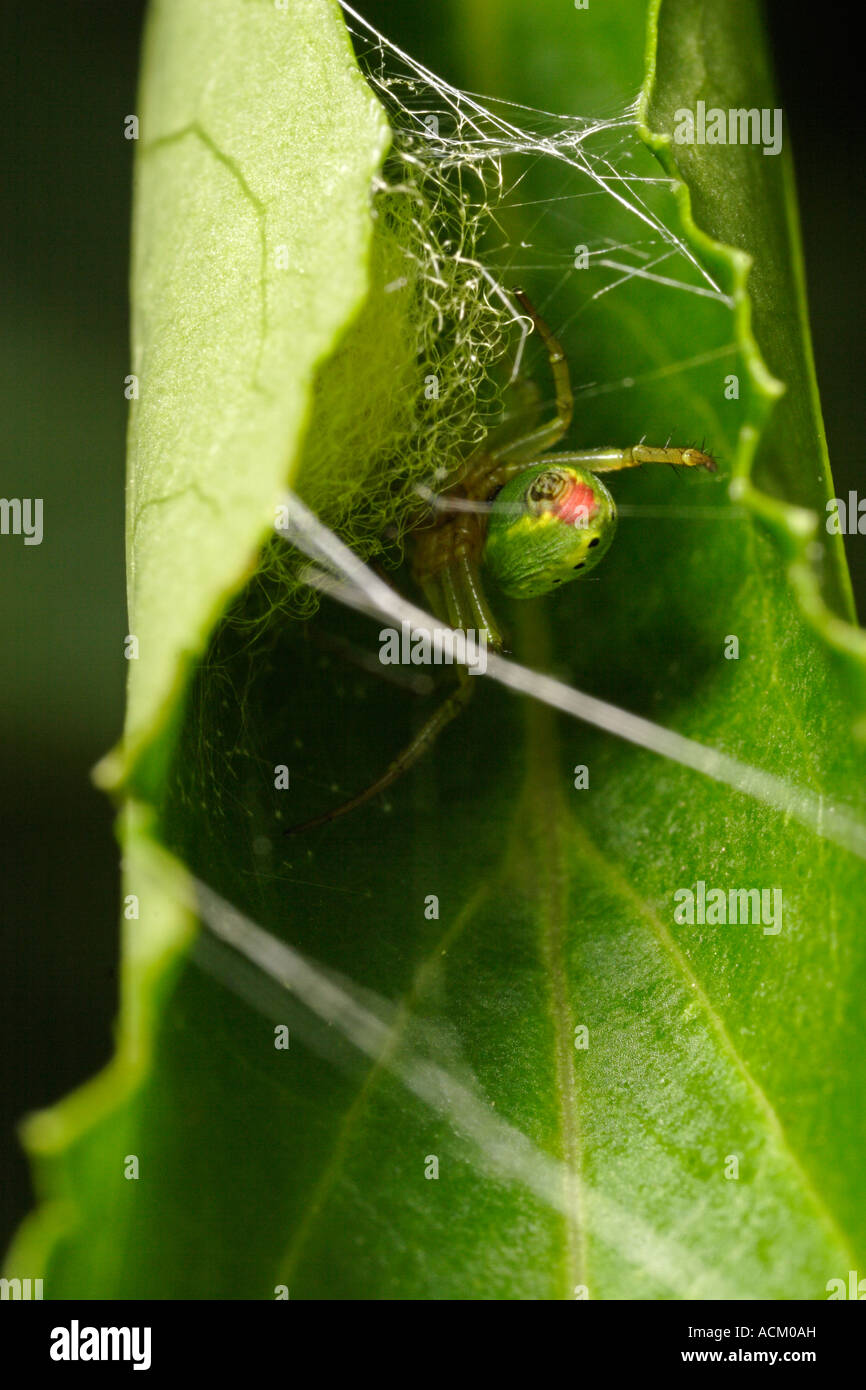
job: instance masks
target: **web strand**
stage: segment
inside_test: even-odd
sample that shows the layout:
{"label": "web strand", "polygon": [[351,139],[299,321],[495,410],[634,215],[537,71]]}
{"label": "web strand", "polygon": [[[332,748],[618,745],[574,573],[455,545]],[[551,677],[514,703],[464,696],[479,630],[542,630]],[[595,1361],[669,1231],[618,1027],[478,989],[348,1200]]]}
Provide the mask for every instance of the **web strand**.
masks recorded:
{"label": "web strand", "polygon": [[[694,740],[491,652],[487,656],[486,675],[507,687],[729,787],[795,821],[860,858],[866,859],[866,827],[849,812],[827,805],[824,798]],[[411,630],[431,633],[433,649],[441,654],[449,631],[437,618],[405,600],[376,575],[293,494],[286,494],[280,505],[280,516],[288,516],[288,526],[277,532],[315,562],[305,573],[306,582],[343,604],[375,617],[408,624]]]}

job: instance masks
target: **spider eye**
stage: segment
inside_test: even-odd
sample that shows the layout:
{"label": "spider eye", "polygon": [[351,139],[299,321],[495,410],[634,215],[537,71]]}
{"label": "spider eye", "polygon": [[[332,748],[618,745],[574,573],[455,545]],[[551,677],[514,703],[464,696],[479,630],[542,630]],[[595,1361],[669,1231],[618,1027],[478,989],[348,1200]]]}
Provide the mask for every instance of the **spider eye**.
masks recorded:
{"label": "spider eye", "polygon": [[555,463],[534,465],[507,482],[498,493],[492,507],[484,553],[485,564],[506,594],[528,598],[547,593],[569,580],[581,577],[592,569],[604,555],[615,532],[616,516],[612,497],[600,480],[587,469]]}
{"label": "spider eye", "polygon": [[549,510],[566,495],[572,485],[572,480],[565,470],[560,468],[547,468],[532,480],[526,494],[526,504],[529,511],[536,515],[545,510]]}

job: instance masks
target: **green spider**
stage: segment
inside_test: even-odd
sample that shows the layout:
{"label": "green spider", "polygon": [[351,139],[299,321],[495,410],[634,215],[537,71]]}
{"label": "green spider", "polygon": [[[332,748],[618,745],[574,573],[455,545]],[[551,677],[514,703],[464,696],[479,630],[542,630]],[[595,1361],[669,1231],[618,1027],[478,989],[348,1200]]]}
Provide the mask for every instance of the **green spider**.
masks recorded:
{"label": "green spider", "polygon": [[[654,463],[717,470],[713,457],[695,448],[636,446],[560,452],[544,457],[567,431],[572,418],[573,396],[566,358],[556,338],[521,289],[511,292],[530,319],[546,348],[555,388],[556,414],[546,424],[499,444],[495,433],[467,460],[459,481],[440,495],[432,524],[428,514],[411,533],[414,581],[423,589],[431,612],[452,628],[484,635],[491,650],[502,651],[503,638],[484,592],[481,577],[482,563],[507,596],[526,599],[549,593],[564,583],[589,573],[605,555],[615,535],[617,515],[613,497],[597,475]],[[475,687],[466,669],[458,666],[459,685],[434,712],[415,737],[376,781],[352,798],[321,815],[283,832],[288,836],[323,825],[359,807],[391,785],[429,749],[444,727],[464,709]]]}

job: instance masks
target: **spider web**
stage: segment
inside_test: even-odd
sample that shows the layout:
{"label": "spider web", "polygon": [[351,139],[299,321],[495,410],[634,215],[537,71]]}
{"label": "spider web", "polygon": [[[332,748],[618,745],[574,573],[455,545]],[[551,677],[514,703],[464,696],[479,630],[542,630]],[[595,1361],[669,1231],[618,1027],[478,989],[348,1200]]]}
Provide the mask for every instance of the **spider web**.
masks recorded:
{"label": "spider web", "polygon": [[[319,582],[344,603],[396,622],[420,619],[392,588],[357,567],[358,560],[399,561],[402,540],[417,515],[419,491],[436,492],[502,416],[516,420],[524,408],[549,409],[551,390],[544,357],[508,291],[520,283],[565,344],[577,389],[573,443],[600,444],[608,438],[581,436],[580,402],[591,398],[609,423],[623,410],[657,428],[651,412],[658,388],[732,352],[731,303],[677,234],[671,182],[659,174],[637,136],[635,106],[601,119],[559,115],[460,92],[399,50],[344,5],[361,66],[392,124],[393,148],[370,195],[374,226],[369,300],[320,377],[297,490],[309,509],[294,547],[276,537],[261,576],[271,634],[286,621],[276,607],[298,611],[318,601],[309,559],[320,567]],[[283,676],[233,646],[233,634],[224,632],[225,654],[215,645],[201,680],[201,710],[187,722],[195,756],[179,758],[178,806],[199,800],[206,816],[199,837],[219,844],[208,887],[199,886],[199,909],[214,937],[246,955],[253,970],[248,1002],[266,1014],[265,976],[296,996],[328,1026],[308,1044],[327,1058],[336,1031],[364,1057],[379,1058],[390,1010],[345,983],[365,974],[351,954],[351,931],[340,942],[348,957],[341,993],[315,959],[325,959],[314,938],[305,957],[281,949],[278,933],[286,927],[285,891],[346,894],[360,889],[328,859],[293,841],[291,863],[274,824],[273,767],[303,745],[279,742],[289,723],[272,697]],[[863,826],[801,788],[530,671],[496,659],[494,679],[736,789],[861,857],[866,857]],[[424,1023],[392,1063],[399,1081],[468,1135],[479,1167],[523,1185],[558,1211],[562,1202],[563,1172],[492,1120],[472,1078],[447,1050],[432,1047]],[[675,313],[683,296],[715,314],[716,335],[688,341],[681,356],[636,352],[599,356],[600,326],[628,313],[649,292]],[[712,1286],[713,1270],[692,1267],[660,1231],[640,1235],[641,1259],[656,1261],[666,1282],[685,1293]],[[332,766],[305,752],[293,762],[292,774],[336,802],[357,786],[327,786]],[[637,1215],[607,1206],[594,1217],[615,1247],[634,1252]],[[198,962],[241,994],[236,960],[219,972],[208,958]],[[190,866],[202,865],[201,844],[177,838]],[[351,703],[351,673],[334,676],[333,694]],[[302,945],[305,920],[296,905],[290,928]],[[517,390],[522,381],[538,381],[539,397]],[[265,705],[280,729],[259,727]],[[252,914],[242,919],[226,904],[229,897]],[[232,843],[233,865],[225,866],[224,843]]]}
{"label": "spider web", "polygon": [[[562,340],[616,297],[630,301],[637,288],[662,286],[667,301],[681,294],[719,306],[717,345],[650,368],[600,381],[577,379],[575,399],[621,398],[733,354],[730,319],[733,303],[677,233],[672,181],[658,173],[637,135],[637,103],[604,119],[556,114],[459,90],[394,45],[348,5],[342,4],[360,65],[391,123],[393,146],[371,192],[374,235],[371,295],[363,313],[322,373],[297,491],[301,502],[287,498],[293,526],[276,534],[257,580],[266,589],[265,624],[272,622],[276,608],[313,609],[321,591],[364,612],[411,624],[420,614],[369,572],[352,583],[338,555],[399,560],[401,540],[418,515],[419,499],[429,499],[458,474],[462,461],[502,417],[520,422],[527,403],[542,411],[554,401],[516,393],[533,349],[529,324],[509,290],[517,284],[531,286],[534,301]],[[494,678],[761,801],[861,858],[866,856],[866,839],[860,821],[796,786],[597,700],[493,658]],[[667,504],[617,507],[621,515],[739,520],[746,514],[738,507]],[[247,789],[232,786],[235,759],[251,751],[241,743],[223,750],[224,780],[214,776],[216,795],[245,806],[245,814],[266,822],[246,805]],[[586,199],[602,204],[602,231],[576,242]],[[372,324],[392,370],[379,394],[383,356],[359,353],[359,341]],[[248,591],[230,626],[262,622]],[[208,678],[231,690],[236,677],[212,655]],[[354,406],[350,425],[338,409],[339,429],[332,428],[336,404],[348,395]],[[429,694],[426,677],[392,677],[401,684]],[[334,547],[323,575],[321,543],[330,531]],[[551,198],[549,191],[551,165],[559,171],[559,194]],[[247,688],[237,698],[247,738]],[[201,749],[203,768],[214,768],[214,749]],[[596,335],[589,331],[587,359],[595,354]],[[388,674],[372,659],[368,665],[381,679]],[[423,388],[432,379],[439,389],[431,396]],[[368,372],[359,390],[358,371]]]}
{"label": "spider web", "polygon": [[[637,133],[637,103],[606,118],[560,115],[459,90],[378,33],[359,13],[343,5],[358,61],[392,128],[392,147],[370,193],[373,224],[369,295],[361,313],[320,373],[296,490],[314,512],[361,556],[393,566],[402,559],[404,537],[424,513],[418,499],[435,496],[495,425],[515,428],[553,408],[549,370],[511,289],[520,284],[560,337],[573,364],[577,410],[588,397],[618,399],[642,386],[651,402],[660,381],[730,353],[730,302],[675,229],[673,186],[642,145]],[[719,309],[716,343],[659,367],[651,352],[628,361],[629,374],[593,381],[594,349],[609,320],[611,299],[629,301],[636,289],[661,286],[673,304],[679,294],[716,302]],[[301,560],[272,545],[258,577],[265,589],[264,615],[277,607],[312,612],[317,596],[299,578]]]}
{"label": "spider web", "polygon": [[[391,124],[392,145],[369,193],[373,227],[369,294],[360,314],[319,373],[295,492],[315,518],[363,561],[394,569],[402,560],[406,535],[493,427],[519,429],[555,408],[546,354],[511,289],[523,287],[567,350],[575,398],[575,422],[561,447],[636,442],[672,383],[708,363],[734,357],[732,303],[678,232],[674,181],[665,176],[638,136],[638,101],[603,117],[560,114],[458,89],[390,41],[347,4],[341,4],[360,68]],[[308,547],[277,532],[264,549],[259,569],[227,620],[248,641],[247,656],[231,671],[215,642],[209,657],[209,678],[231,692],[251,651],[276,647],[286,614],[306,618],[318,609],[322,589],[310,575]],[[682,296],[703,306],[701,349],[659,362],[653,343],[630,336],[626,374],[593,379],[601,343],[611,338],[610,321],[637,308],[648,321],[658,308],[659,292],[675,317]],[[245,802],[241,763],[250,750],[243,742],[222,750],[200,747],[202,768],[214,770],[212,798]],[[617,502],[620,517],[738,520],[745,514],[738,507],[693,505],[666,495],[658,506]],[[388,671],[355,647],[349,661],[427,694],[430,679]],[[592,399],[612,421],[606,439],[580,430],[581,403]],[[616,434],[625,401],[640,426],[631,438]],[[250,670],[235,694],[246,727]],[[612,361],[626,365],[618,347]]]}

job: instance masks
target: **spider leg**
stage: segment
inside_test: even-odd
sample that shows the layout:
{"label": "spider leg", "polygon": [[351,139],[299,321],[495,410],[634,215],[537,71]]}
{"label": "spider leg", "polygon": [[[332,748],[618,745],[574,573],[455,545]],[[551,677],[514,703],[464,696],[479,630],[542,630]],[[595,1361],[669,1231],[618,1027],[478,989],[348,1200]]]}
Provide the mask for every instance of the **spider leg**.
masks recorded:
{"label": "spider leg", "polygon": [[433,744],[441,731],[461,712],[471,698],[473,687],[472,679],[464,669],[459,668],[459,685],[436,709],[415,737],[392,761],[382,775],[361,792],[343,803],[319,816],[284,831],[284,836],[290,836],[325,825],[361,806],[385,790],[414,765]]}
{"label": "spider leg", "polygon": [[[517,461],[552,448],[565,434],[571,421],[573,410],[573,397],[567,360],[560,344],[546,323],[535,310],[526,294],[519,288],[511,292],[530,318],[546,348],[555,388],[556,414],[546,423],[495,448],[479,461],[481,465],[500,464],[507,460]],[[470,474],[465,481],[467,488],[472,486]]]}
{"label": "spider leg", "polygon": [[[495,649],[501,648],[502,639],[482,592],[475,558],[465,547],[457,547],[447,560],[434,571],[419,577],[433,613],[452,627],[464,630],[474,629],[477,635],[486,633],[487,643]],[[385,790],[414,765],[431,747],[441,732],[468,704],[474,688],[473,680],[464,666],[457,666],[458,685],[434,711],[413,739],[392,761],[381,776],[355,796],[319,816],[284,831],[284,835],[290,836],[325,825],[361,806]]]}
{"label": "spider leg", "polygon": [[[716,464],[712,456],[694,448],[656,447],[639,444],[622,449],[607,447],[586,450],[555,452],[544,458],[538,458],[533,462],[554,465],[559,464],[583,466],[596,473],[610,472],[643,466],[648,463],[668,464],[677,467],[702,467],[711,472],[716,472]],[[532,467],[532,462],[526,461],[523,466]]]}
{"label": "spider leg", "polygon": [[457,511],[443,516],[439,525],[417,534],[414,544],[413,571],[416,582],[423,588],[431,610],[453,629],[474,630],[477,634],[486,634],[486,641],[495,651],[502,648],[502,635],[485,595],[481,581],[480,568],[487,518],[473,511]]}
{"label": "spider leg", "polygon": [[516,435],[507,434],[500,440],[493,435],[469,462],[460,486],[462,496],[471,500],[485,500],[525,466],[525,459],[549,449],[562,438],[572,420],[573,398],[567,361],[560,344],[522,290],[516,289],[511,292],[528,314],[546,347],[554,382],[556,401],[556,415],[545,424]]}
{"label": "spider leg", "polygon": [[[478,562],[474,556],[462,552],[446,565],[440,576],[450,626],[485,634],[487,643],[495,650],[501,650],[503,645],[502,634],[496,622],[482,586]],[[438,611],[431,602],[434,612]]]}

